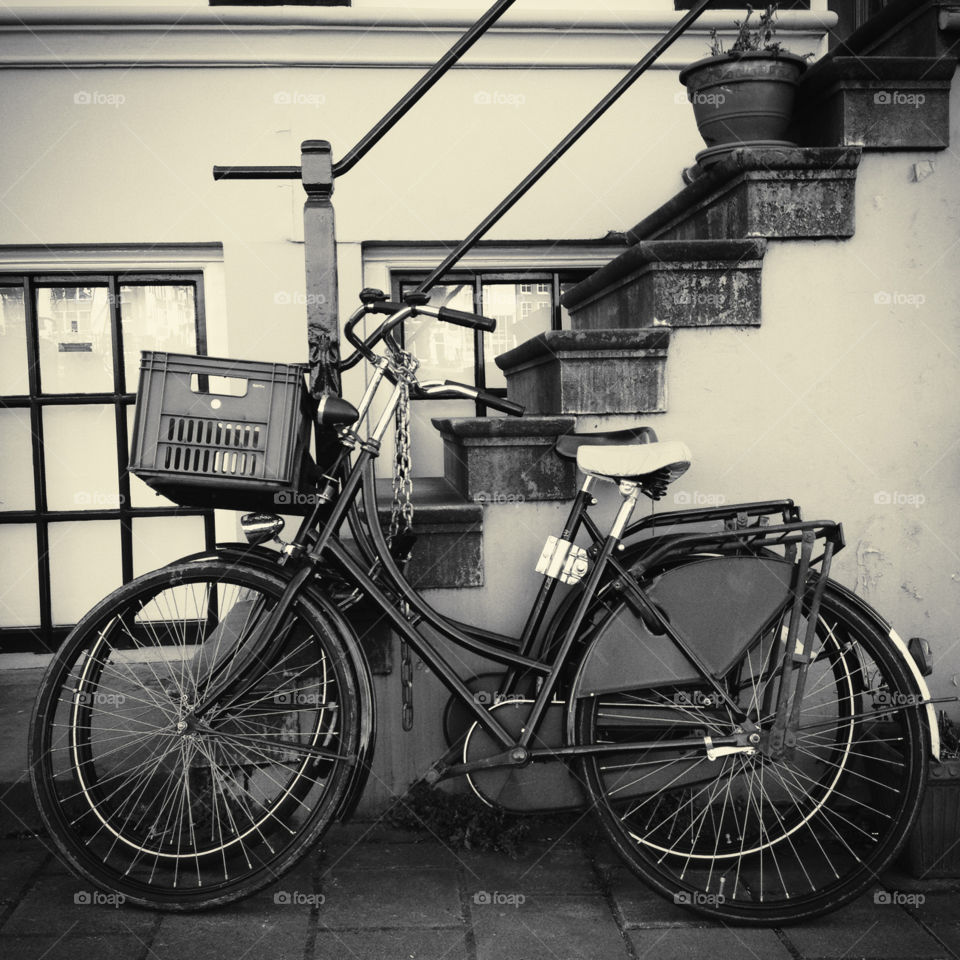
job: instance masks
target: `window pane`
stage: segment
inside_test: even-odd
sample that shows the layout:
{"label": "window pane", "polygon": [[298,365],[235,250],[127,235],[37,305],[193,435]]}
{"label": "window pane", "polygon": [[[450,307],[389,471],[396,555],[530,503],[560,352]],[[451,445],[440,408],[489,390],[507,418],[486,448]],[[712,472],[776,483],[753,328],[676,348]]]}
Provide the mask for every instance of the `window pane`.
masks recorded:
{"label": "window pane", "polygon": [[36,533],[36,527],[31,524],[0,525],[0,580],[5,585],[0,594],[0,627],[37,626],[40,622],[39,585]]}
{"label": "window pane", "polygon": [[204,525],[203,517],[157,517],[135,518],[132,523],[133,557],[134,576],[138,576],[184,556],[203,550],[205,546]]}
{"label": "window pane", "polygon": [[168,352],[196,354],[196,314],[195,289],[192,284],[152,284],[148,285],[122,285],[120,307],[126,390],[130,393],[136,392],[139,376],[141,350],[159,350]]}
{"label": "window pane", "polygon": [[29,389],[24,295],[22,287],[1,287],[0,292],[0,395],[28,394]]}
{"label": "window pane", "polygon": [[37,288],[37,315],[40,354],[41,386],[44,393],[88,393],[113,391],[113,361],[108,294],[106,286],[58,286]]}
{"label": "window pane", "polygon": [[571,322],[569,313],[562,303],[562,298],[566,293],[580,282],[578,279],[573,281],[561,282],[560,287],[561,300],[560,315],[561,329],[571,329]]}
{"label": "window pane", "polygon": [[121,584],[120,524],[115,520],[53,522],[49,527],[52,607],[53,622],[58,625],[75,623],[101,599]]}
{"label": "window pane", "polygon": [[492,283],[482,285],[482,313],[497,320],[497,331],[484,334],[486,387],[506,387],[506,381],[494,358],[540,333],[550,329],[552,313],[552,299],[549,285],[541,283],[533,284]]}
{"label": "window pane", "polygon": [[[440,379],[450,379],[474,385],[475,379],[475,356],[472,330],[430,318],[419,318],[404,322],[405,349],[414,353],[420,362],[417,375],[421,380]],[[472,287],[469,283],[461,284],[441,285],[433,288],[429,302],[435,306],[446,306],[463,311],[474,312]],[[413,284],[402,288],[402,294],[413,288]]]}
{"label": "window pane", "polygon": [[[130,489],[131,506],[135,508],[157,508],[178,506],[172,501],[157,493],[134,474],[128,472]],[[127,432],[128,442],[132,444],[135,413],[135,407],[131,404],[127,409]]]}
{"label": "window pane", "polygon": [[29,411],[24,409],[0,410],[0,448],[3,452],[4,464],[0,477],[0,510],[35,510],[35,499],[33,485],[33,469],[30,418]]}
{"label": "window pane", "polygon": [[115,420],[113,405],[80,405],[46,406],[43,411],[46,486],[48,505],[51,510],[118,509],[119,503]]}

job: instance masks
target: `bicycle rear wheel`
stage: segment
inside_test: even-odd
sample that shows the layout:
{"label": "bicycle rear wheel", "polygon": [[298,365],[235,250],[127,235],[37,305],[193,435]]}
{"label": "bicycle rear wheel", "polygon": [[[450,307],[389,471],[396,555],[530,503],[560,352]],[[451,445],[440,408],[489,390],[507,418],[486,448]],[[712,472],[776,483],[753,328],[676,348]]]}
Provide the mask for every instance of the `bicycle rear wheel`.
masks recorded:
{"label": "bicycle rear wheel", "polygon": [[31,773],[42,819],[66,862],[80,875],[136,904],[171,910],[200,909],[240,899],[273,882],[307,852],[334,817],[357,762],[360,730],[357,682],[340,636],[317,606],[301,595],[279,627],[257,681],[231,704],[229,695],[197,719],[192,708],[203,701],[212,665],[230,680],[239,651],[281,596],[285,583],[266,571],[216,560],[176,564],[135,579],[102,601],[72,630],[43,678],[31,725]]}
{"label": "bicycle rear wheel", "polygon": [[[708,760],[703,749],[637,752],[585,758],[582,769],[587,792],[611,841],[630,868],[657,891],[677,903],[725,920],[775,925],[830,912],[863,892],[896,855],[916,817],[925,778],[929,736],[912,675],[885,633],[828,586],[818,616],[812,660],[801,704],[795,752],[779,757],[765,745],[754,755],[739,753]],[[736,725],[729,712],[712,703],[709,688],[666,689],[643,686],[645,663],[622,664],[625,677],[636,676],[636,688],[581,699],[576,719],[579,744],[593,744],[730,735]],[[780,674],[779,658],[771,654],[785,629],[780,621],[723,678],[726,690],[763,732],[771,729]]]}

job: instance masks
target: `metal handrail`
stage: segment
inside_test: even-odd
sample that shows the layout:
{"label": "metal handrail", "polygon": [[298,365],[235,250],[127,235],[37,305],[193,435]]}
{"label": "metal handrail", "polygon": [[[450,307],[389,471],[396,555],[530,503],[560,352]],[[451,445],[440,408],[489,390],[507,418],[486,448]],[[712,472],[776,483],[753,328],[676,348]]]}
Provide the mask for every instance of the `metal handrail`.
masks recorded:
{"label": "metal handrail", "polygon": [[713,0],[699,0],[691,8],[637,63],[617,84],[564,138],[474,229],[416,288],[416,293],[426,293],[457,263],[482,236],[506,214],[515,204],[620,97],[706,9]]}
{"label": "metal handrail", "polygon": [[[476,42],[486,31],[517,0],[497,0],[458,40],[357,143],[344,157],[334,163],[332,169],[334,178],[348,172],[375,146]],[[288,166],[213,166],[214,180],[231,179],[296,179],[301,177],[301,168]]]}

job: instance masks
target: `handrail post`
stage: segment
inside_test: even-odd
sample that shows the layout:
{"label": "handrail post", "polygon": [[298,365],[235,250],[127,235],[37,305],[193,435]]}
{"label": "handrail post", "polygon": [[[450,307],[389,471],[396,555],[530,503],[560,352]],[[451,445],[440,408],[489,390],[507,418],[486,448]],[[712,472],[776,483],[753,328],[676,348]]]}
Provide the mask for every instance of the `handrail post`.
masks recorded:
{"label": "handrail post", "polygon": [[324,140],[306,140],[301,145],[301,178],[307,198],[304,204],[304,239],[306,308],[311,392],[318,394],[325,391],[340,395],[340,379],[337,364],[339,357],[339,332],[337,258],[334,208],[331,199],[334,187],[334,180],[331,143]]}

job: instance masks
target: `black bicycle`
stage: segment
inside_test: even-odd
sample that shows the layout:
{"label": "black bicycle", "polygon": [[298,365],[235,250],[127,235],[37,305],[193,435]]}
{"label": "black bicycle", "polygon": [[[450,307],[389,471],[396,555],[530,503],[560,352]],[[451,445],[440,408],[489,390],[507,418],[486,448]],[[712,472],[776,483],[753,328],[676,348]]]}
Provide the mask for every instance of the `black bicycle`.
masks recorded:
{"label": "black bicycle", "polygon": [[[558,536],[549,538],[536,567],[542,582],[519,639],[454,621],[433,609],[403,575],[411,541],[403,476],[389,529],[380,523],[374,469],[383,438],[411,396],[471,396],[511,415],[523,412],[509,401],[459,384],[417,382],[416,362],[395,337],[405,318],[421,315],[492,331],[493,321],[411,299],[402,304],[369,290],[344,332],[356,349],[340,368],[366,361],[370,377],[358,408],[331,394],[309,408],[300,371],[293,417],[307,411],[316,428],[314,457],[296,480],[303,519],[294,540],[270,550],[283,522],[264,508],[262,435],[273,429],[230,421],[203,375],[193,381],[196,404],[188,417],[145,416],[150,401],[141,378],[137,424],[154,422],[160,468],[139,473],[182,504],[214,503],[258,511],[243,519],[251,544],[225,545],[134,579],[98,603],[69,635],[44,676],[31,725],[31,773],[43,821],[66,863],[82,876],[134,903],[167,910],[201,909],[240,899],[273,882],[307,853],[333,821],[348,817],[366,781],[377,736],[371,673],[350,618],[352,609],[370,605],[451,692],[443,723],[450,749],[424,774],[428,783],[463,775],[486,802],[515,810],[590,807],[629,868],[665,897],[722,920],[778,925],[834,910],[860,894],[895,857],[917,815],[929,755],[938,751],[928,689],[908,649],[880,616],[829,576],[831,559],[844,542],[838,523],[804,520],[791,500],[676,511],[629,522],[641,495],[656,499],[689,467],[690,453],[681,442],[658,442],[650,429],[559,438],[556,455],[574,458],[585,478]],[[623,500],[609,531],[601,531],[589,513],[596,483],[614,484]],[[493,674],[461,678],[443,645],[470,650],[498,666]],[[365,340],[355,331],[373,313],[385,317]],[[373,423],[373,398],[386,386],[390,396]],[[237,377],[240,362],[220,362]]]}

